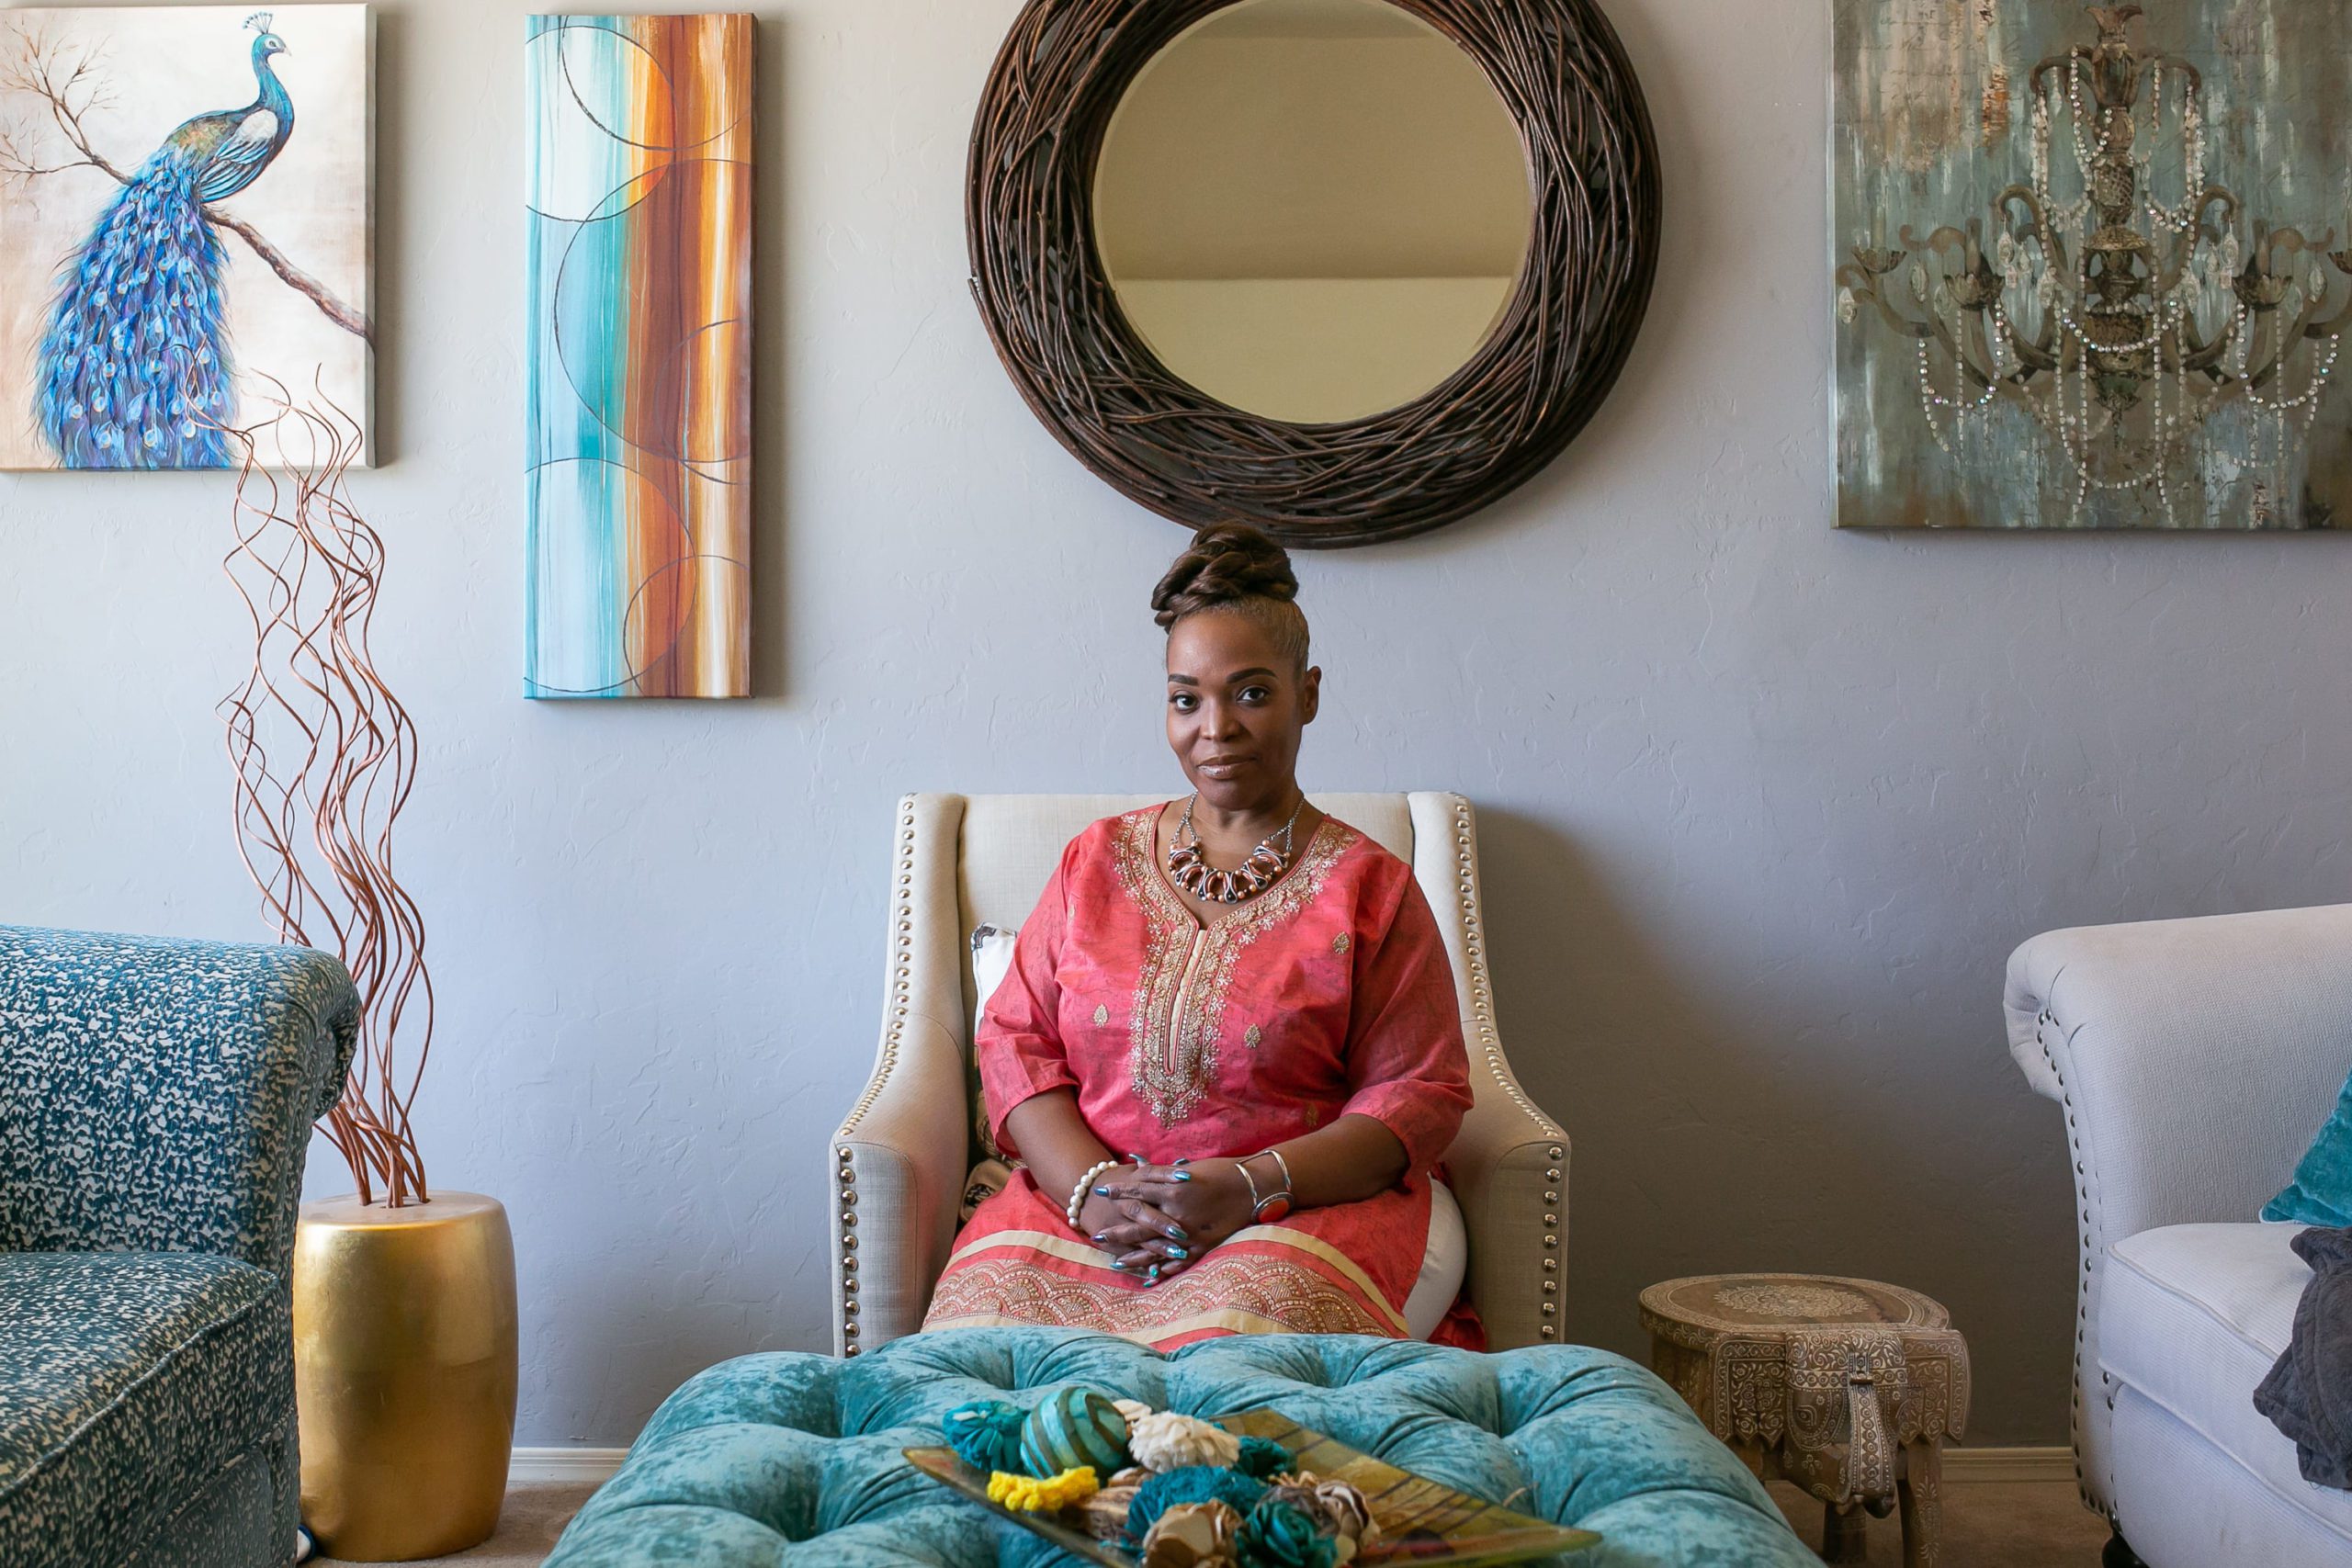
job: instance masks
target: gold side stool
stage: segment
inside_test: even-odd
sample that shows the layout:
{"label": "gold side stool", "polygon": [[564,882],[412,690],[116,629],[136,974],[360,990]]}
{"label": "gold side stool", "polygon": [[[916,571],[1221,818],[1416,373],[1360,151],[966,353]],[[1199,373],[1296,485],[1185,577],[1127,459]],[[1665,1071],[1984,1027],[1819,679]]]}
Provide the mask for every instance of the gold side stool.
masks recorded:
{"label": "gold side stool", "polygon": [[1971,1393],[1967,1348],[1944,1306],[1918,1292],[1871,1280],[1792,1274],[1742,1274],[1682,1279],[1651,1286],[1640,1297],[1642,1322],[1653,1341],[1653,1365],[1718,1438],[1736,1451],[1762,1481],[1787,1478],[1825,1503],[1824,1559],[1838,1565],[1865,1562],[1867,1516],[1883,1517],[1900,1503],[1905,1568],[1933,1568],[1939,1550],[1941,1445],[1962,1435]]}

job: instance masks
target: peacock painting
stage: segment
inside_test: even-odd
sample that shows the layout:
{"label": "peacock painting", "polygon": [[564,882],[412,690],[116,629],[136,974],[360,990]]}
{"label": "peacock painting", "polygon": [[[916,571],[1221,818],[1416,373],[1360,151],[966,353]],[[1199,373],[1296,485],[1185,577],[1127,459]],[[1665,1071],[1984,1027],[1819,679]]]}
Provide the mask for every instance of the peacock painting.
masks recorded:
{"label": "peacock painting", "polygon": [[365,6],[328,5],[250,15],[222,7],[0,12],[0,466],[112,470],[230,467],[234,446],[222,430],[262,420],[285,395],[322,396],[366,428],[369,417],[368,22]]}

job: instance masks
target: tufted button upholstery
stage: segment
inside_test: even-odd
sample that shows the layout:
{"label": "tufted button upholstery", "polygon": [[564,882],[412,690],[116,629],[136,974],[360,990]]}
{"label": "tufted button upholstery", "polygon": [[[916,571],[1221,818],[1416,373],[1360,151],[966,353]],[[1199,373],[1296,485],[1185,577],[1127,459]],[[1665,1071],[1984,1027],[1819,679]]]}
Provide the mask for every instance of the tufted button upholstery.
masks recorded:
{"label": "tufted button upholstery", "polygon": [[851,1568],[1021,1568],[1069,1560],[913,1471],[899,1450],[939,1441],[940,1416],[966,1400],[996,1396],[1032,1405],[1054,1386],[1076,1382],[1203,1416],[1269,1405],[1367,1452],[1478,1495],[1604,1535],[1604,1545],[1576,1559],[1577,1568],[1817,1567],[1747,1469],[1710,1436],[1663,1382],[1622,1357],[1580,1347],[1549,1347],[1484,1355],[1408,1342],[1351,1337],[1266,1336],[1210,1340],[1165,1356],[1111,1337],[1057,1329],[981,1329],[912,1336],[851,1360],[787,1353],[749,1356],[714,1367],[684,1385],[654,1414],[620,1472],[592,1498],[560,1540],[547,1568],[690,1563],[729,1568],[819,1562]]}

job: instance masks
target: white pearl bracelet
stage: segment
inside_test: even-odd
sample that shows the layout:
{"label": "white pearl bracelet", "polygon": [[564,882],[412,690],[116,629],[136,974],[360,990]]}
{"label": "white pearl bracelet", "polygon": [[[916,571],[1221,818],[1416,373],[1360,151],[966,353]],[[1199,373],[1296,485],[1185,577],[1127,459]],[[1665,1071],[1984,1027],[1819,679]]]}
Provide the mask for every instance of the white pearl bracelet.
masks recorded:
{"label": "white pearl bracelet", "polygon": [[1076,1184],[1066,1206],[1066,1217],[1070,1229],[1077,1230],[1080,1226],[1080,1215],[1091,1186],[1099,1175],[1116,1167],[1122,1162],[1114,1159],[1101,1162],[1089,1168]]}

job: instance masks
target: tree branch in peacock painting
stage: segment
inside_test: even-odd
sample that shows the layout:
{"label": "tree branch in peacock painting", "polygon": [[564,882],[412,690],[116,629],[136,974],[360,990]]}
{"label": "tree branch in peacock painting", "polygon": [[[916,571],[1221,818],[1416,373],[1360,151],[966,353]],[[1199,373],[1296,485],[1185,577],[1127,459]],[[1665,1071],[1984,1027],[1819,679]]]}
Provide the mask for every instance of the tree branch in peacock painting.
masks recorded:
{"label": "tree branch in peacock painting", "polygon": [[[290,50],[267,12],[244,17],[252,101],[186,118],[129,172],[98,147],[90,119],[116,101],[102,44],[66,47],[36,25],[20,26],[12,56],[0,64],[0,87],[43,107],[49,124],[37,131],[19,122],[0,130],[0,180],[26,185],[92,169],[115,183],[76,248],[57,261],[54,288],[30,353],[30,412],[40,440],[57,466],[74,468],[211,468],[235,466],[223,428],[236,423],[238,365],[230,330],[228,234],[234,236],[328,321],[367,344],[372,336],[368,319],[300,268],[258,228],[219,206],[266,180],[298,130],[298,107],[275,62]],[[216,33],[233,24],[233,16],[205,7],[187,17],[210,19]],[[41,141],[62,147],[44,162]]]}

